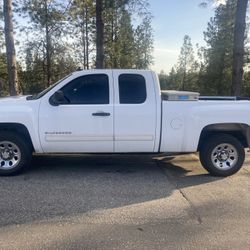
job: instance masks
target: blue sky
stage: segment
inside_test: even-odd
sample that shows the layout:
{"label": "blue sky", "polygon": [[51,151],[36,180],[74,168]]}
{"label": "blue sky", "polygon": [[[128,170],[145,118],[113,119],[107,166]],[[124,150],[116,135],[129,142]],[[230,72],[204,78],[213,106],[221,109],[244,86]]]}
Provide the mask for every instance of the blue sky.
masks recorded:
{"label": "blue sky", "polygon": [[203,31],[206,30],[208,21],[214,14],[214,9],[211,5],[206,8],[199,7],[199,3],[203,0],[149,0],[151,12],[152,12],[153,16],[152,26],[154,31],[154,64],[151,68],[159,73],[161,69],[168,73],[174,63],[175,65],[183,42],[183,38],[186,34],[191,37],[193,45],[198,43],[203,46],[205,43],[203,39]]}

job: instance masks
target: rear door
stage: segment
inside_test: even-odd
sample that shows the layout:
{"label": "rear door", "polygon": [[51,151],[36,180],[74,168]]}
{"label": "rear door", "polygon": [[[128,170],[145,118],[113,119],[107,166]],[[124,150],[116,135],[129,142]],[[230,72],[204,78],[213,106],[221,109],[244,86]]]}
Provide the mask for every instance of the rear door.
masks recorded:
{"label": "rear door", "polygon": [[154,152],[155,147],[156,135],[157,110],[155,88],[151,72],[147,71],[126,71],[113,70],[114,84],[114,90],[115,94],[114,103],[114,152]]}

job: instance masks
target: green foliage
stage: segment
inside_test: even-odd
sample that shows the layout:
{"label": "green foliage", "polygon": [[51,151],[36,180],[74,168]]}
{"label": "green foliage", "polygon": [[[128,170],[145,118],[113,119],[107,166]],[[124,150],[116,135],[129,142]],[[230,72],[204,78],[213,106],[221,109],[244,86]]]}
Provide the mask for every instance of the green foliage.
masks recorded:
{"label": "green foliage", "polygon": [[[16,37],[19,42],[18,50],[18,75],[21,89],[23,94],[34,93],[40,92],[44,88],[71,72],[80,66],[86,69],[94,67],[95,63],[96,48],[95,44],[96,36],[96,24],[95,5],[96,1],[88,0],[69,0],[65,1],[57,0],[20,0],[13,1]],[[104,0],[103,12],[104,30],[104,64],[106,68],[148,68],[153,61],[152,54],[153,42],[151,22],[152,17],[148,9],[148,0]],[[7,78],[5,56],[1,50],[4,46],[2,33],[1,18],[2,10],[0,5],[0,86],[1,95],[6,94],[5,87],[7,83]]]}
{"label": "green foliage", "polygon": [[250,72],[249,67],[245,69],[245,73],[243,77],[243,92],[244,96],[246,96],[250,97]]}
{"label": "green foliage", "polygon": [[159,75],[158,74],[161,89],[164,90],[174,90],[178,89],[177,82],[177,80],[175,79],[178,75],[176,73],[174,68],[172,68],[170,73],[168,74],[166,74],[162,69],[161,71]]}
{"label": "green foliage", "polygon": [[[168,85],[169,88],[183,89],[183,84],[185,90],[199,91],[203,95],[231,95],[232,70],[234,26],[236,6],[237,0],[227,0],[225,4],[216,5],[215,16],[211,18],[208,24],[207,29],[204,33],[204,39],[206,42],[206,47],[196,47],[197,54],[195,57],[190,38],[186,36],[181,50],[178,63],[172,70],[167,77],[168,77],[168,81],[172,83],[172,85]],[[249,69],[245,66],[245,71],[243,87],[243,91],[245,95],[250,95],[250,80]],[[249,51],[246,39],[245,50],[245,64],[249,63]],[[208,1],[204,1],[205,5],[206,5]]]}
{"label": "green foliage", "polygon": [[193,47],[191,42],[191,38],[187,35],[185,35],[184,38],[179,57],[177,67],[177,74],[179,75],[180,81],[180,88],[183,90],[189,89],[189,91],[192,87],[190,86],[194,85],[192,82],[192,78],[193,78],[192,74],[194,71],[194,62],[195,64],[194,57],[194,52]]}
{"label": "green foliage", "polygon": [[133,52],[134,52],[134,37],[133,30],[131,22],[131,17],[127,10],[123,9],[121,15],[121,17],[119,25],[120,27],[118,33],[118,39],[119,57],[118,61],[119,59],[118,67],[121,68],[133,68],[134,66],[134,58],[135,56]]}
{"label": "green foliage", "polygon": [[195,59],[194,51],[191,39],[188,35],[185,35],[183,40],[183,44],[180,50],[180,53],[177,64],[172,68],[170,72],[167,76],[163,74],[164,75],[160,74],[159,77],[162,88],[166,89],[185,90],[194,91],[198,91],[199,89],[199,69],[200,65]]}
{"label": "green foliage", "polygon": [[178,70],[182,71],[183,72],[187,72],[192,70],[193,69],[194,59],[194,52],[193,47],[191,42],[191,38],[187,35],[185,35],[183,41],[183,45],[182,45],[179,57],[178,64]]}
{"label": "green foliage", "polygon": [[[202,65],[200,77],[200,93],[208,95],[231,95],[232,73],[233,56],[234,36],[234,30],[237,0],[227,0],[225,5],[218,5],[215,11],[215,15],[210,21],[206,32],[204,32],[204,38],[207,43],[207,47],[203,51],[203,59],[204,64]],[[248,71],[246,67],[246,72],[244,77],[243,90],[244,94],[247,94]],[[245,45],[245,63],[248,63],[248,59],[249,51],[247,42],[246,38]]]}
{"label": "green foliage", "polygon": [[20,72],[20,76],[23,93],[31,92],[33,93],[43,89],[58,79],[58,75],[63,76],[69,72],[64,68],[71,67],[72,62],[70,60],[70,65],[65,65],[65,67],[58,67],[63,60],[67,63],[70,52],[68,48],[69,43],[64,38],[64,34],[68,34],[66,24],[66,15],[65,15],[68,5],[56,0],[49,1],[47,0],[25,0],[16,8],[16,12],[24,18],[28,22],[20,28],[21,33],[26,35],[26,40],[22,45],[21,57],[23,66],[25,63],[24,71]]}
{"label": "green foliage", "polygon": [[[72,49],[76,63],[83,66],[84,69],[88,69],[94,64],[91,61],[91,56],[93,56],[93,45],[95,42],[95,36],[94,38],[95,30],[95,10],[94,1],[90,0],[74,0],[69,8],[68,15],[68,31],[69,35],[72,40]],[[76,34],[80,34],[77,37]]]}
{"label": "green foliage", "polygon": [[105,9],[104,16],[104,24],[105,22],[104,31],[105,36],[104,47],[104,64],[106,68],[132,68],[134,60],[133,59],[132,51],[134,47],[134,40],[133,29],[131,21],[131,15],[125,7],[126,3],[115,0],[111,2],[113,3],[107,6],[111,6]]}
{"label": "green foliage", "polygon": [[153,31],[151,25],[151,21],[152,17],[148,14],[147,16],[143,18],[142,23],[136,28],[134,38],[135,36],[135,49],[133,52],[135,56],[135,68],[140,69],[145,69],[149,67],[153,62],[152,52],[153,48],[153,35],[152,37]]}
{"label": "green foliage", "polygon": [[[106,68],[142,68],[147,69],[152,62],[152,51],[153,43],[151,21],[151,14],[147,11],[148,7],[148,1],[117,0],[114,0],[106,2],[106,7],[104,12],[105,34],[104,52],[105,56],[104,63]],[[137,26],[133,25],[133,14],[136,10],[139,16],[136,21]],[[144,10],[144,14],[142,18],[140,18],[141,12],[137,10],[139,7]]]}
{"label": "green foliage", "polygon": [[161,90],[166,90],[171,88],[168,88],[168,76],[162,69],[160,73],[158,76],[160,84]]}
{"label": "green foliage", "polygon": [[4,3],[0,2],[0,52],[3,50],[4,46],[4,35],[3,20],[3,4]]}
{"label": "green foliage", "polygon": [[[32,94],[40,92],[44,89],[45,84],[46,80],[46,76],[44,73],[44,61],[39,58],[40,57],[34,57],[36,58],[32,59],[32,63],[30,67],[25,70],[20,70],[19,73],[22,89],[23,94]],[[66,58],[66,56],[62,57],[58,57],[54,60],[53,67],[53,75],[52,82],[55,82],[62,78],[66,75],[74,71],[75,71],[76,67],[74,60],[69,54]]]}
{"label": "green foliage", "polygon": [[6,55],[4,53],[0,53],[0,96],[4,96],[7,95],[8,91],[7,80],[8,76],[7,71],[7,66]]}
{"label": "green foliage", "polygon": [[62,4],[61,1],[55,0],[24,0],[22,4],[19,8],[19,12],[20,10],[25,16],[30,18],[30,24],[32,24],[32,27],[37,29],[40,30],[46,27],[46,22],[54,30],[62,24],[62,22],[65,18],[64,13],[64,9],[65,5]]}
{"label": "green foliage", "polygon": [[232,0],[228,0],[226,5],[222,5],[218,6],[215,12],[215,17],[210,20],[207,30],[204,34],[205,40],[207,42],[206,57],[206,71],[204,77],[205,81],[202,86],[201,92],[204,92],[208,94],[219,95],[230,95],[231,79],[231,75],[233,43],[233,36],[234,18],[236,5],[236,1]]}

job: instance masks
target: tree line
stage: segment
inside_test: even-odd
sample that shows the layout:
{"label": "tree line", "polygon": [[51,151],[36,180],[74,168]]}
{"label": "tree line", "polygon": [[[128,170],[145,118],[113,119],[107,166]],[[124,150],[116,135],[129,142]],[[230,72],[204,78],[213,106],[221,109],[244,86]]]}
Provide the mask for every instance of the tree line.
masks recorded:
{"label": "tree line", "polygon": [[[208,23],[206,32],[204,30],[204,38],[206,45],[201,47],[197,44],[195,50],[189,35],[185,35],[177,64],[171,70],[169,74],[161,72],[160,77],[162,88],[169,89],[174,89],[198,91],[204,95],[234,95],[239,96],[241,95],[250,96],[250,81],[249,62],[248,26],[246,23],[246,17],[248,0],[228,0],[223,4],[218,4],[215,10],[215,14]],[[206,6],[209,2],[202,2],[202,6]]]}
{"label": "tree line", "polygon": [[[152,18],[147,0],[68,0],[64,1],[58,0],[4,0],[0,7],[0,17],[2,21],[0,27],[0,42],[0,95],[15,95],[19,93],[35,93],[43,89],[79,67],[86,69],[93,68],[129,68],[146,69],[152,63],[153,35],[151,23]],[[18,58],[16,52],[18,47]]]}
{"label": "tree line", "polygon": [[[0,7],[0,95],[14,95],[20,93],[35,93],[40,91],[79,67],[86,69],[93,68],[129,68],[146,69],[152,64],[153,32],[151,24],[152,16],[149,10],[148,0],[14,0],[2,0]],[[204,95],[250,95],[250,74],[248,69],[249,63],[248,25],[246,19],[248,0],[226,0],[224,4],[218,4],[215,10],[215,15],[210,20],[204,33],[205,46],[193,45],[190,37],[185,35],[177,64],[173,66],[169,74],[165,74],[163,70],[160,75],[161,88],[199,91]],[[206,6],[217,0],[201,0],[201,6]],[[16,54],[16,47],[18,47],[18,58]]]}

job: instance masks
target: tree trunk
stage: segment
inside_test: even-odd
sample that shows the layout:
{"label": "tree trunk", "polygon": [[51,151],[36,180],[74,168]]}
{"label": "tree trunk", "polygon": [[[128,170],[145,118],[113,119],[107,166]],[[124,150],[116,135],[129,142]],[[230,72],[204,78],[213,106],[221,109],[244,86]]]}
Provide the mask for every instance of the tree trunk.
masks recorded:
{"label": "tree trunk", "polygon": [[96,68],[103,68],[104,62],[104,25],[102,17],[103,7],[103,1],[101,0],[96,0]]}
{"label": "tree trunk", "polygon": [[183,73],[182,82],[181,87],[182,85],[181,89],[182,87],[182,91],[185,91],[186,87],[186,68]]}
{"label": "tree trunk", "polygon": [[87,68],[86,65],[86,57],[87,59],[86,50],[86,43],[85,30],[82,31],[82,37],[83,35],[82,39],[83,45],[83,56],[84,54],[83,63],[84,67],[82,68],[86,69]]}
{"label": "tree trunk", "polygon": [[248,0],[238,0],[237,3],[234,32],[234,42],[233,53],[232,74],[232,95],[240,96],[242,91],[242,80],[243,74],[244,52],[245,31],[246,27],[246,14],[248,2]]}
{"label": "tree trunk", "polygon": [[[85,70],[86,68],[86,41],[85,30],[82,26],[82,32],[81,30],[82,34],[82,38],[83,52],[83,65]],[[85,18],[84,20],[86,21]]]}
{"label": "tree trunk", "polygon": [[48,5],[47,0],[45,0],[45,23],[46,41],[46,67],[47,79],[46,86],[44,87],[49,87],[51,83],[51,74],[52,76],[51,69],[51,55],[50,57],[51,49],[51,42],[49,30],[48,19]]}
{"label": "tree trunk", "polygon": [[89,30],[88,32],[89,26],[89,16],[88,7],[86,3],[85,5],[85,13],[86,17],[85,24],[85,30],[86,46],[86,69],[89,69]]}
{"label": "tree trunk", "polygon": [[86,34],[85,27],[84,23],[85,25],[87,21],[86,18],[86,2],[85,4],[82,8],[81,15],[81,19],[84,21],[80,24],[82,25],[81,30],[81,34],[82,38],[81,43],[83,47],[83,69],[86,69]]}
{"label": "tree trunk", "polygon": [[13,22],[12,17],[13,19],[12,6],[12,0],[4,0],[4,25],[5,37],[6,49],[7,59],[8,77],[9,89],[9,93],[11,96],[19,94],[18,93],[18,79],[17,74],[16,55],[14,42],[13,29]]}

